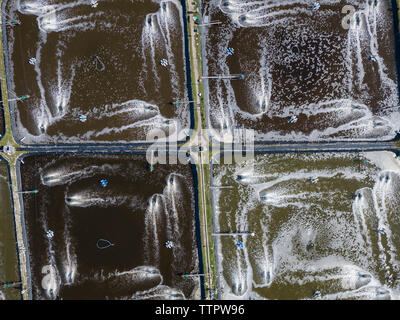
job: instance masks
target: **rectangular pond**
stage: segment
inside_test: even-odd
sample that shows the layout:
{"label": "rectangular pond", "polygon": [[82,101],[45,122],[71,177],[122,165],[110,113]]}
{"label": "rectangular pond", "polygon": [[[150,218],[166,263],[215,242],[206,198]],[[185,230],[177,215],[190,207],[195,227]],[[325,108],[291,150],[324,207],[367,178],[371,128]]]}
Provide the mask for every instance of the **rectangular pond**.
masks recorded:
{"label": "rectangular pond", "polygon": [[[333,299],[400,299],[400,201],[398,196],[400,189],[400,161],[390,151],[360,153],[301,153],[257,155],[254,160],[248,160],[235,165],[215,164],[212,169],[213,186],[224,186],[213,193],[215,233],[232,233],[232,236],[216,236],[218,274],[221,299],[310,299],[314,298]],[[237,232],[250,232],[246,235],[236,235]]]}
{"label": "rectangular pond", "polygon": [[193,172],[190,165],[156,165],[151,172],[144,156],[123,154],[107,155],[94,155],[51,154],[27,156],[21,165],[22,189],[27,192],[23,196],[32,283],[32,299],[198,299],[200,295],[199,279],[183,275],[200,273],[199,266],[196,233]]}
{"label": "rectangular pond", "polygon": [[216,23],[203,28],[203,47],[204,73],[209,76],[237,76],[243,73],[244,79],[212,79],[205,81],[206,99],[211,127],[228,130],[239,126],[255,130],[258,141],[362,140],[388,140],[394,138],[400,126],[399,97],[394,32],[394,12],[389,1],[326,0],[318,1],[320,8],[313,10],[314,1],[296,0],[246,1],[234,0],[203,1],[202,15],[203,23]]}
{"label": "rectangular pond", "polygon": [[21,100],[12,102],[15,112],[16,134],[19,139],[26,138],[23,142],[28,144],[39,143],[120,142],[146,141],[147,132],[157,127],[170,135],[190,126],[190,116],[186,83],[186,67],[184,49],[183,8],[178,0],[150,1],[101,0],[97,6],[91,6],[89,1],[64,1],[56,0],[36,1],[22,0],[18,1],[4,1],[7,22],[5,39],[7,46],[8,85],[10,98]]}
{"label": "rectangular pond", "polygon": [[10,188],[9,171],[7,163],[2,159],[0,157],[0,300],[18,300],[21,298],[20,287],[20,277],[17,252],[17,247],[15,229]]}

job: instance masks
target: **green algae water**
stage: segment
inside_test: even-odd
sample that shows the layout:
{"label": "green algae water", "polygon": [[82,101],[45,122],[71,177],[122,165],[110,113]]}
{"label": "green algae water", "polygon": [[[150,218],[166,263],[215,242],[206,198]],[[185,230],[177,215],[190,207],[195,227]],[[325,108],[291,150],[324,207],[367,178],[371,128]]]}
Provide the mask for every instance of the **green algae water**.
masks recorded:
{"label": "green algae water", "polygon": [[13,300],[20,299],[20,288],[18,285],[15,287],[10,287],[9,283],[15,283],[20,281],[17,253],[17,248],[15,234],[14,221],[11,198],[10,194],[8,166],[4,161],[0,161],[0,300]]}
{"label": "green algae water", "polygon": [[[254,159],[235,165],[213,165],[213,186],[230,186],[230,188],[216,189],[214,196],[214,212],[216,231],[234,235],[216,237],[220,297],[226,299],[398,299],[400,291],[400,201],[398,197],[400,189],[400,161],[390,152],[368,152],[364,153],[301,153],[257,155]],[[255,234],[245,236],[233,234],[244,231]]]}

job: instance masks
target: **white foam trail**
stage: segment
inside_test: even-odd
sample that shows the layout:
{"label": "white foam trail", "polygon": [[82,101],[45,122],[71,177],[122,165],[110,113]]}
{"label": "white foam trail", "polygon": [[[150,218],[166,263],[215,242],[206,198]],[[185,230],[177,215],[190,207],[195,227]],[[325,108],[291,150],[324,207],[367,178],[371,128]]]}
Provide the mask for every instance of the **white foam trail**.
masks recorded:
{"label": "white foam trail", "polygon": [[157,266],[159,266],[159,260],[160,258],[159,251],[161,243],[159,241],[158,236],[160,231],[158,230],[160,226],[160,215],[164,213],[164,208],[165,204],[164,202],[163,195],[155,194],[150,198],[148,206],[145,213],[145,234],[144,238],[145,250],[145,262],[150,265],[150,261]]}
{"label": "white foam trail", "polygon": [[[60,273],[57,266],[56,257],[56,253],[53,247],[52,239],[47,239],[47,248],[46,252],[48,261],[46,270],[51,271],[44,275],[41,284],[47,296],[48,297],[53,299],[57,297],[60,288],[61,282]],[[47,217],[42,211],[40,219],[43,232],[43,237],[46,237],[46,233],[49,231]]]}
{"label": "white foam trail", "polygon": [[[378,233],[378,243],[380,251],[379,256],[382,262],[386,266],[387,272],[387,276],[391,277],[389,269],[390,266],[399,266],[400,262],[396,258],[396,248],[393,242],[393,238],[392,233],[389,227],[388,216],[388,212],[387,201],[395,196],[392,191],[393,189],[393,185],[392,183],[395,178],[396,173],[386,172],[380,173],[380,175],[374,186],[373,191],[373,201],[374,205],[375,213],[378,219],[378,224],[377,229],[385,228],[385,235]],[[383,243],[383,237],[385,237],[387,248],[387,250]],[[387,261],[387,257],[389,254],[389,261]],[[397,178],[399,177],[397,173]]]}
{"label": "white foam trail", "polygon": [[[152,77],[154,77],[156,83],[160,83],[160,79],[158,75],[158,72],[156,68],[155,53],[156,49],[155,48],[155,44],[160,42],[159,36],[160,32],[157,32],[155,24],[157,20],[156,14],[147,14],[145,20],[145,25],[142,32],[142,55],[145,60],[145,65],[147,65],[147,56],[146,51],[149,51],[150,60],[151,64],[151,69]],[[157,85],[154,89],[158,91]]]}
{"label": "white foam trail", "polygon": [[172,264],[172,269],[177,270],[179,269],[178,265],[181,263],[178,261],[184,257],[184,253],[181,241],[183,241],[183,226],[180,225],[180,220],[181,220],[179,212],[181,203],[180,195],[182,191],[182,187],[180,179],[185,178],[181,175],[176,173],[171,173],[167,178],[167,185],[164,190],[165,197],[169,214],[167,218],[168,222],[168,226],[170,227],[172,232],[171,236],[175,241],[172,250],[174,258]]}
{"label": "white foam trail", "polygon": [[77,257],[75,252],[75,248],[71,240],[71,233],[70,231],[72,223],[69,207],[66,207],[66,211],[64,215],[65,222],[64,225],[65,250],[66,259],[63,266],[64,270],[64,279],[66,284],[70,284],[74,283],[75,279],[77,276]]}
{"label": "white foam trail", "polygon": [[43,171],[40,176],[42,184],[49,186],[61,185],[66,184],[70,184],[82,179],[82,177],[88,178],[104,172],[113,172],[121,167],[117,165],[104,164],[99,166],[98,165],[94,165],[83,167],[78,166],[58,167],[54,168],[53,166],[50,170],[47,170],[47,167],[43,169]]}
{"label": "white foam trail", "polygon": [[103,194],[99,195],[95,192],[90,192],[81,192],[76,194],[68,195],[65,200],[66,204],[70,206],[81,207],[90,207],[94,206],[107,207],[114,207],[125,203],[129,200],[129,196],[127,195],[111,196],[107,196],[108,193]]}
{"label": "white foam trail", "polygon": [[368,215],[370,209],[371,209],[367,199],[370,197],[372,198],[371,189],[367,188],[364,188],[357,191],[355,195],[355,200],[353,201],[352,210],[354,214],[355,224],[357,228],[357,232],[363,236],[365,240],[365,244],[369,249],[371,256],[373,255],[372,250],[372,241],[369,232],[369,230],[366,219],[366,215]]}
{"label": "white foam trail", "polygon": [[179,30],[174,26],[170,26],[171,22],[173,22],[176,20],[171,19],[171,9],[169,3],[174,4],[179,12],[180,22],[183,19],[180,5],[176,5],[174,2],[166,1],[161,1],[160,5],[161,7],[157,16],[157,20],[160,27],[160,31],[166,44],[166,51],[168,59],[170,66],[171,80],[173,96],[177,97],[181,96],[180,90],[178,84],[179,79],[175,64],[172,48],[170,29],[172,27],[172,32],[175,33],[183,30],[182,24],[180,30]]}

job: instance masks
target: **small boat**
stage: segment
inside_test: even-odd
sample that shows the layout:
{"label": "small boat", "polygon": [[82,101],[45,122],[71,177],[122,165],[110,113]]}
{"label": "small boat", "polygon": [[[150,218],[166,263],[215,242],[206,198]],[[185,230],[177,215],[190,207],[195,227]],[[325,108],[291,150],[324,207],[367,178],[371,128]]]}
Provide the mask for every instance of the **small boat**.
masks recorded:
{"label": "small boat", "polygon": [[356,15],[356,25],[359,26],[361,21],[360,17],[358,16],[360,15]]}
{"label": "small boat", "polygon": [[233,76],[233,79],[244,79],[245,78],[244,74],[241,74]]}
{"label": "small boat", "polygon": [[361,193],[359,192],[358,192],[354,194],[352,198],[353,198],[353,200],[357,199],[361,199],[362,197]]}
{"label": "small boat", "polygon": [[244,179],[245,177],[242,175],[237,175],[236,178],[237,181],[240,181]]}

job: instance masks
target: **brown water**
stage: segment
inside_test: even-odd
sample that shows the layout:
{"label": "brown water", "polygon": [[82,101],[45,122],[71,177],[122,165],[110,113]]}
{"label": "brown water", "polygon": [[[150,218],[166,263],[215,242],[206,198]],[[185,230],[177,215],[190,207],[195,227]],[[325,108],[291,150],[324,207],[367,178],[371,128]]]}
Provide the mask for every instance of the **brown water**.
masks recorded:
{"label": "brown water", "polygon": [[[147,132],[153,128],[160,128],[171,133],[190,124],[188,104],[172,105],[175,100],[187,101],[183,39],[182,9],[178,1],[162,1],[158,3],[151,1],[101,0],[96,8],[92,8],[89,1],[70,1],[48,0],[40,2],[23,1],[8,1],[6,14],[21,21],[21,25],[7,28],[8,57],[10,64],[9,86],[16,96],[29,95],[27,100],[16,103],[16,128],[19,138],[25,137],[24,143],[61,143],[100,141],[120,141],[145,140]],[[168,60],[168,66],[161,66],[161,59]],[[35,66],[29,63],[30,58],[36,58]],[[86,116],[86,121],[81,123],[80,116]]]}
{"label": "brown water", "polygon": [[[400,188],[400,161],[390,152],[368,152],[364,153],[305,153],[257,155],[254,161],[250,160],[234,165],[213,165],[213,186],[231,186],[214,192],[214,214],[217,232],[254,232],[254,236],[223,236],[217,243],[217,268],[222,299],[312,299],[314,293],[319,291],[321,299],[400,299],[400,203],[398,195]],[[237,241],[243,242],[244,248],[238,247]]]}
{"label": "brown water", "polygon": [[[0,110],[0,136],[1,134],[0,139],[4,134],[4,126],[5,124],[4,119],[4,115],[3,110]],[[3,106],[2,102],[1,104],[0,102],[0,108],[4,107]]]}
{"label": "brown water", "polygon": [[[384,139],[393,138],[399,126],[400,117],[394,46],[393,19],[389,1],[356,1],[332,0],[320,1],[321,6],[317,11],[312,10],[313,0],[279,0],[261,1],[215,0],[203,2],[203,21],[222,22],[205,28],[205,62],[208,75],[245,74],[245,80],[208,80],[208,97],[211,126],[218,128],[246,127],[254,129],[258,140]],[[351,21],[351,29],[344,29],[341,24],[346,15],[341,12],[344,5],[352,5],[356,12]],[[226,51],[229,46],[234,49],[234,55],[228,55]],[[297,116],[297,123],[288,123],[291,116]]]}
{"label": "brown water", "polygon": [[[154,171],[150,172],[144,156],[120,155],[54,155],[30,156],[25,159],[21,169],[23,190],[38,190],[37,194],[24,194],[24,206],[31,266],[33,299],[165,299],[198,298],[198,280],[184,278],[181,274],[199,272],[195,233],[193,176],[189,166],[156,165]],[[109,183],[105,188],[100,185],[101,179],[107,179]],[[172,250],[165,246],[166,241],[173,241]],[[46,234],[50,230],[55,234],[50,240]],[[108,248],[98,249],[111,244]]]}
{"label": "brown water", "polygon": [[4,161],[0,161],[0,300],[6,299],[7,300],[18,300],[21,298],[19,284],[14,287],[8,287],[7,284],[21,281],[20,280],[17,253],[17,248],[15,235],[14,220],[11,201],[9,183],[9,179],[8,166]]}

